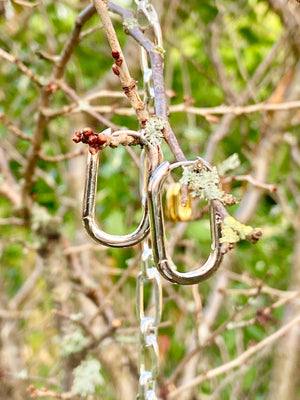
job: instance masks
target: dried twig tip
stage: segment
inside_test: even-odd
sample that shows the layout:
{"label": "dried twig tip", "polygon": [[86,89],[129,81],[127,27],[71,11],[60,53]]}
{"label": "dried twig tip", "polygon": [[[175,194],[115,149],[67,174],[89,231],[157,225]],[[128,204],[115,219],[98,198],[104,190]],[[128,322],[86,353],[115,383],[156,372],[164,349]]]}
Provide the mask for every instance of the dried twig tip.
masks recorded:
{"label": "dried twig tip", "polygon": [[101,133],[99,134],[94,132],[92,128],[88,127],[87,127],[80,131],[75,131],[75,133],[72,139],[75,143],[79,143],[80,142],[85,143],[89,145],[89,151],[93,154],[94,154],[105,146],[107,142],[107,137],[105,134]]}

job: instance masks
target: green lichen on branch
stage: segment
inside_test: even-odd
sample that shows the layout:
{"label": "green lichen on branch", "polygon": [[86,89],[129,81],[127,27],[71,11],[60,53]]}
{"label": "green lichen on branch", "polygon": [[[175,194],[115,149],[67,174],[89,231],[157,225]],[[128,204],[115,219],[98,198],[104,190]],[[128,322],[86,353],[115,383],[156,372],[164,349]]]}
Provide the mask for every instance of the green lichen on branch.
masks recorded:
{"label": "green lichen on branch", "polygon": [[68,355],[77,353],[83,350],[87,344],[89,339],[85,337],[82,333],[80,329],[79,329],[74,332],[65,336],[63,339],[62,346],[62,355],[64,356],[68,356]]}
{"label": "green lichen on branch", "polygon": [[104,380],[102,374],[101,376],[100,370],[101,366],[98,360],[93,359],[82,361],[80,365],[73,370],[74,379],[73,384],[71,390],[72,393],[81,395],[82,396],[86,396],[94,394],[96,387],[104,384]]}
{"label": "green lichen on branch", "polygon": [[38,205],[34,204],[32,208],[31,228],[33,233],[37,236],[41,238],[42,236],[46,240],[59,238],[60,234],[61,224],[61,219],[58,217],[54,217],[50,214],[46,208]]}
{"label": "green lichen on branch", "polygon": [[241,163],[239,157],[237,153],[235,153],[233,154],[222,162],[222,163],[218,165],[218,171],[220,175],[225,175],[228,171],[233,170],[240,166]]}
{"label": "green lichen on branch", "polygon": [[139,24],[137,19],[135,18],[125,18],[123,22],[123,28],[126,34],[127,33],[128,33],[130,29],[139,28]]}
{"label": "green lichen on branch", "polygon": [[152,116],[146,123],[145,128],[145,133],[144,135],[147,140],[154,146],[156,146],[160,145],[163,138],[163,129],[165,128],[166,122],[166,121],[156,116]]}
{"label": "green lichen on branch", "polygon": [[253,243],[254,243],[259,239],[262,234],[261,230],[258,228],[254,228],[251,226],[246,225],[241,223],[231,216],[227,216],[223,221],[221,226],[222,238],[220,238],[220,243],[227,243],[231,244],[239,242],[240,240],[244,240],[246,239]]}
{"label": "green lichen on branch", "polygon": [[217,168],[213,166],[211,170],[207,170],[206,168],[198,169],[193,166],[188,167],[183,167],[183,172],[182,177],[180,180],[181,185],[187,184],[190,190],[193,197],[198,197],[203,198],[207,200],[213,200],[217,199],[221,201],[223,197],[224,193],[220,188],[220,181]]}

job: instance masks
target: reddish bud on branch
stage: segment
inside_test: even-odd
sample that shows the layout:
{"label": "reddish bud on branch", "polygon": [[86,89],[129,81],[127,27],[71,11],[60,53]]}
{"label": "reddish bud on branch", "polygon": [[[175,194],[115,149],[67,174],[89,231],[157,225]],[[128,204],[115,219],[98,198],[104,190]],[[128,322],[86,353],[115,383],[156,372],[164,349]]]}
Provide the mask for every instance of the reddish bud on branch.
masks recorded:
{"label": "reddish bud on branch", "polygon": [[88,127],[87,127],[80,131],[75,131],[75,133],[72,139],[75,143],[79,143],[80,142],[85,143],[89,145],[89,150],[91,154],[95,154],[96,153],[106,145],[107,141],[107,137],[105,134],[101,133],[99,134],[94,132],[92,128]]}
{"label": "reddish bud on branch", "polygon": [[115,75],[119,76],[120,74],[120,72],[116,64],[113,64],[112,69]]}
{"label": "reddish bud on branch", "polygon": [[123,61],[122,57],[121,56],[119,51],[113,50],[112,53],[113,58],[115,59],[116,65],[120,67],[122,65]]}

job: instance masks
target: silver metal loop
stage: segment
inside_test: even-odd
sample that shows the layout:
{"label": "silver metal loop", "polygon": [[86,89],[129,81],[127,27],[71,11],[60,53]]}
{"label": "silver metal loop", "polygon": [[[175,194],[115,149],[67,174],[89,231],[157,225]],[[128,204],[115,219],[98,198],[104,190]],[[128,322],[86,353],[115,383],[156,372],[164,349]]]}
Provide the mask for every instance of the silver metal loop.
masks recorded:
{"label": "silver metal loop", "polygon": [[[138,400],[158,400],[155,393],[159,364],[159,350],[157,340],[157,327],[160,321],[162,312],[162,293],[161,278],[159,273],[154,266],[152,250],[149,246],[149,239],[144,239],[141,244],[142,246],[142,253],[139,274],[137,278],[136,300],[137,314],[140,325],[139,354],[138,361],[138,368],[140,377],[139,381]],[[140,187],[141,195],[147,191],[148,183],[148,179],[144,177],[147,172],[147,160],[144,149],[141,156],[141,183]],[[149,285],[151,290],[150,308],[152,312],[148,312],[154,316],[145,315],[144,285]],[[152,308],[152,303],[154,306],[154,311]]]}
{"label": "silver metal loop", "polygon": [[[149,231],[148,209],[145,189],[142,192],[142,203],[143,215],[140,224],[134,232],[126,235],[115,235],[106,233],[100,228],[95,220],[95,209],[99,162],[99,158],[100,150],[95,154],[88,154],[86,180],[83,204],[83,221],[85,228],[91,237],[96,241],[106,246],[113,247],[127,247],[135,245],[146,237]],[[145,149],[147,153],[157,151],[139,133],[132,131],[125,131],[128,135],[138,139]],[[124,131],[119,131],[112,133],[109,128],[102,133],[116,137],[119,135],[124,135]],[[155,166],[149,163],[147,173],[144,174],[148,180]],[[152,157],[156,166],[157,157],[153,157]],[[145,188],[147,183],[147,182],[141,186]]]}
{"label": "silver metal loop", "polygon": [[[162,291],[160,279],[160,276],[158,272],[155,268],[148,268],[147,273],[147,277],[144,276],[143,272],[140,272],[137,279],[137,312],[138,318],[141,324],[141,329],[145,329],[145,325],[147,319],[148,325],[150,320],[152,321],[153,325],[157,325],[161,321],[162,307]],[[144,283],[150,282],[153,283],[152,290],[153,288],[155,308],[154,313],[154,317],[145,317],[144,298]]]}
{"label": "silver metal loop", "polygon": [[[159,350],[157,340],[157,327],[160,321],[162,312],[162,293],[161,278],[159,272],[153,266],[153,257],[152,250],[149,246],[148,239],[142,240],[142,255],[141,259],[140,272],[137,279],[137,313],[140,324],[140,333],[139,350],[138,369],[140,374],[138,396],[138,400],[158,400],[155,393],[156,387],[156,379],[158,375],[159,361]],[[147,0],[135,0],[138,7],[138,21],[142,27],[146,27],[150,26],[155,34],[154,43],[162,48],[162,36],[159,21],[155,10],[152,4]],[[141,46],[140,53],[141,69],[143,74],[144,102],[147,108],[155,95],[152,74],[152,70],[149,61],[147,51]],[[142,194],[147,193],[149,178],[149,173],[147,174],[147,161],[144,150],[141,156],[141,175],[143,184],[140,188]],[[154,316],[145,315],[145,309],[144,286],[148,284],[151,288],[150,313]],[[158,163],[161,148],[157,147],[158,155],[157,161]],[[152,311],[152,303],[155,307]]]}
{"label": "silver metal loop", "polygon": [[[184,285],[189,285],[198,283],[208,278],[218,267],[222,259],[221,245],[219,241],[221,237],[221,226],[217,221],[216,210],[214,200],[210,201],[210,222],[212,242],[210,255],[204,265],[197,269],[184,273],[178,272],[175,265],[167,253],[166,246],[166,239],[164,223],[164,218],[162,204],[162,189],[165,181],[173,169],[179,167],[190,166],[194,165],[195,161],[183,161],[171,164],[168,162],[164,162],[155,170],[150,179],[148,187],[148,198],[149,208],[150,228],[152,237],[153,255],[156,267],[163,277],[172,282]],[[201,160],[205,168],[210,169],[209,165],[205,160]]]}
{"label": "silver metal loop", "polygon": [[[154,38],[155,45],[163,48],[162,34],[158,16],[154,7],[154,6],[145,0],[138,1],[136,0],[136,4],[138,5],[138,15],[142,15],[147,22],[146,26],[152,27],[154,34],[155,40]],[[147,51],[141,46],[140,51],[141,68],[143,73],[144,97],[144,101],[147,106],[150,102],[154,97],[154,89],[152,77],[152,70],[149,66],[148,56]]]}
{"label": "silver metal loop", "polygon": [[148,390],[146,393],[145,400],[157,400],[157,397],[154,390]]}
{"label": "silver metal loop", "polygon": [[[139,357],[139,361],[140,373],[142,373],[150,370],[152,379],[154,381],[158,375],[159,363],[159,350],[157,340],[157,334],[156,329],[153,325],[153,318],[146,318],[142,320],[142,325],[144,329],[141,333]],[[151,369],[148,369],[146,363],[149,363]]]}
{"label": "silver metal loop", "polygon": [[137,400],[157,400],[157,397],[155,393],[155,389],[156,383],[153,379],[151,372],[152,371],[144,371],[143,373],[142,371],[139,380],[139,394],[137,398]]}
{"label": "silver metal loop", "polygon": [[140,51],[141,68],[143,72],[144,95],[144,101],[146,105],[149,105],[150,101],[150,100],[154,98],[154,89],[152,77],[152,70],[149,66],[148,59],[147,51],[142,47],[141,46]]}
{"label": "silver metal loop", "polygon": [[162,47],[162,36],[161,29],[158,16],[154,7],[154,6],[147,1],[146,0],[142,0],[137,3],[138,7],[138,15],[143,15],[145,19],[152,28],[153,28],[155,37],[155,41],[158,46]]}

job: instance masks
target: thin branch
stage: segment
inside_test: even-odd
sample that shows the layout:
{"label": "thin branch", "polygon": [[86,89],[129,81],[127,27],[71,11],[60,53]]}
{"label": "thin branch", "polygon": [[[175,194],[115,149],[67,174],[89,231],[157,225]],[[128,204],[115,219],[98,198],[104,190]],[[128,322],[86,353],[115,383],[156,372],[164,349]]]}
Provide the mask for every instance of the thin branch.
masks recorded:
{"label": "thin branch", "polygon": [[[159,52],[157,50],[153,42],[146,37],[140,30],[141,29],[135,27],[131,28],[126,28],[126,32],[136,40],[139,45],[143,46],[149,55],[151,66],[154,91],[155,96],[154,101],[155,114],[161,117],[167,121],[167,124],[164,130],[164,137],[177,161],[182,161],[186,160],[185,156],[171,127],[168,121],[168,110],[165,87],[164,85],[163,66],[163,55]],[[109,3],[110,9],[120,15],[125,19],[133,17],[133,13],[129,10],[125,10],[121,7]]]}
{"label": "thin branch", "polygon": [[65,45],[63,50],[60,56],[60,58],[56,66],[55,77],[58,80],[62,78],[67,64],[69,60],[80,40],[80,35],[83,25],[95,14],[95,10],[92,4],[84,9],[77,17],[75,22],[75,26],[68,40]]}
{"label": "thin branch", "polygon": [[276,192],[278,188],[277,185],[273,184],[269,184],[258,181],[256,178],[249,174],[247,175],[227,176],[222,179],[222,183],[226,183],[234,181],[246,181],[250,183],[254,186],[258,188],[264,189],[270,191],[271,193]]}
{"label": "thin branch", "polygon": [[[93,110],[93,108],[89,106],[89,104],[82,101],[81,99],[71,87],[67,85],[68,84],[61,79],[59,80],[55,80],[55,84],[63,90],[70,98],[76,102],[79,107],[80,110],[92,116],[97,120],[103,124],[115,130],[119,129],[120,127],[114,124],[109,120],[101,115],[97,112]],[[67,106],[65,107],[69,107],[71,106]]]}
{"label": "thin branch", "polygon": [[142,125],[148,120],[149,116],[148,112],[143,102],[140,98],[138,93],[136,81],[131,77],[129,70],[120,45],[115,31],[110,17],[108,11],[108,4],[106,0],[94,0],[93,2],[96,9],[102,21],[106,34],[108,40],[112,51],[112,55],[115,60],[113,68],[114,73],[119,77],[123,89],[130,102],[136,113],[137,118]]}
{"label": "thin branch", "polygon": [[81,41],[86,37],[89,35],[90,35],[95,32],[100,30],[103,29],[103,25],[101,24],[99,25],[97,25],[88,29],[80,34],[80,36],[79,40]]}
{"label": "thin branch", "polygon": [[2,182],[0,185],[0,194],[10,201],[14,206],[16,208],[20,207],[21,203],[21,197],[18,191],[14,189],[11,185],[6,182]]}
{"label": "thin branch", "polygon": [[[32,186],[34,181],[35,171],[37,165],[42,144],[44,131],[47,125],[48,121],[47,117],[43,114],[42,110],[48,108],[50,103],[54,88],[53,85],[48,85],[42,88],[39,102],[40,106],[36,125],[33,134],[32,140],[33,144],[30,149],[27,159],[28,159],[24,174],[24,182],[22,190],[24,213],[25,218],[28,219],[30,214],[30,209],[32,200],[30,194]],[[53,74],[53,81],[58,80],[63,76],[67,64],[77,43],[82,27],[91,17],[94,13],[93,5],[88,5],[78,16],[76,20],[74,29],[62,52],[59,60],[55,67]]]}
{"label": "thin branch", "polygon": [[278,330],[257,344],[251,347],[233,360],[216,368],[209,371],[203,373],[191,381],[187,384],[176,389],[169,394],[167,398],[169,400],[175,399],[181,393],[193,387],[197,386],[206,380],[210,380],[235,368],[243,365],[250,358],[256,353],[268,346],[272,344],[279,339],[288,332],[291,328],[300,323],[300,315],[299,315],[293,319]]}
{"label": "thin branch", "polygon": [[26,134],[19,128],[11,122],[6,120],[4,113],[0,114],[0,121],[5,125],[8,130],[16,136],[24,140],[32,141],[32,136],[30,136]]}
{"label": "thin branch", "polygon": [[7,225],[17,225],[21,226],[25,224],[24,223],[23,219],[15,217],[10,217],[6,218],[0,218],[0,226]]}
{"label": "thin branch", "polygon": [[50,156],[46,155],[41,152],[39,154],[40,159],[41,159],[47,162],[60,162],[72,159],[82,155],[86,153],[87,149],[84,148],[79,150],[65,154],[63,154],[55,156]]}
{"label": "thin branch", "polygon": [[37,255],[36,264],[35,268],[23,284],[16,294],[9,302],[9,307],[7,307],[11,310],[16,310],[32,291],[43,270],[44,265],[43,260],[40,256]]}
{"label": "thin branch", "polygon": [[21,71],[24,75],[26,75],[29,79],[35,83],[40,87],[43,87],[45,82],[44,82],[42,77],[41,77],[36,74],[31,70],[23,63],[19,60],[19,58],[8,53],[0,47],[0,58],[1,58],[11,63],[16,65]]}
{"label": "thin branch", "polygon": [[5,150],[0,147],[0,173],[2,176],[2,182],[0,182],[0,193],[10,201],[16,208],[20,207],[21,203],[21,198],[17,184],[15,178],[12,173],[9,167],[9,163],[6,154]]}
{"label": "thin branch", "polygon": [[32,8],[40,6],[43,3],[40,1],[38,1],[34,3],[28,1],[20,0],[11,0],[11,2],[25,7]]}
{"label": "thin branch", "polygon": [[252,105],[244,106],[232,105],[234,106],[227,106],[223,105],[215,107],[210,107],[200,108],[188,106],[184,104],[174,105],[170,107],[170,112],[185,112],[192,113],[198,115],[204,116],[213,115],[219,115],[234,114],[235,116],[240,115],[253,113],[257,112],[268,111],[282,111],[296,109],[300,108],[300,101],[288,101],[281,103],[269,103],[265,102]]}
{"label": "thin branch", "polygon": [[[166,385],[173,384],[189,362],[197,355],[202,351],[212,344],[223,332],[227,330],[228,325],[240,314],[248,308],[250,307],[248,303],[239,309],[236,309],[215,331],[210,334],[210,336],[206,337],[202,345],[198,345],[191,351],[181,360],[172,374],[166,381]],[[256,292],[253,296],[257,296],[261,292],[257,287]],[[197,335],[198,337],[201,330],[201,325]],[[201,344],[204,337],[200,337]]]}
{"label": "thin branch", "polygon": [[[264,293],[268,294],[272,296],[281,297],[292,295],[295,291],[291,291],[281,290],[264,285],[266,284],[261,285],[262,281],[257,279],[253,279],[250,277],[244,274],[238,274],[234,272],[227,270],[223,272],[225,273],[225,274],[229,279],[237,281],[245,284],[251,286],[255,286],[255,288],[248,289],[250,290],[257,291],[256,287],[261,287],[261,292]],[[226,291],[227,293],[227,288]],[[229,289],[232,290],[234,289]]]}
{"label": "thin branch", "polygon": [[[270,66],[286,38],[284,34],[272,47],[268,54],[256,69],[247,86],[243,92],[239,95],[238,104],[241,105],[245,104],[251,96],[252,90],[259,83],[263,76]],[[207,144],[204,158],[208,161],[212,160],[215,149],[218,143],[229,133],[231,125],[235,118],[235,113],[230,113],[224,116],[221,123],[214,133],[210,137]]]}
{"label": "thin branch", "polygon": [[239,328],[244,328],[253,325],[258,322],[259,323],[263,325],[270,321],[274,320],[274,318],[270,315],[273,310],[283,306],[284,305],[289,303],[296,299],[300,296],[300,291],[295,291],[295,292],[280,299],[276,302],[271,305],[271,306],[261,309],[258,310],[256,316],[248,320],[244,320],[231,323],[227,327],[227,329],[233,330]]}
{"label": "thin branch", "polygon": [[4,309],[0,309],[0,320],[3,319],[21,319],[27,317],[28,317],[31,312],[29,311],[8,310]]}
{"label": "thin branch", "polygon": [[210,58],[213,65],[213,69],[217,71],[217,75],[219,76],[219,83],[224,92],[226,96],[230,101],[235,103],[237,100],[237,94],[233,90],[229,83],[229,79],[226,75],[225,67],[221,59],[218,54],[218,45],[220,37],[220,31],[219,26],[220,22],[220,18],[216,18],[218,19],[210,25],[211,35],[211,41],[209,49],[210,51]]}
{"label": "thin branch", "polygon": [[269,354],[270,350],[270,349],[267,348],[263,350],[260,353],[253,357],[253,359],[247,361],[247,364],[242,365],[238,370],[234,371],[233,371],[228,375],[222,379],[218,386],[211,395],[210,400],[219,400],[222,396],[222,392],[226,387],[226,386],[232,382],[237,381],[237,378],[242,376],[243,377],[248,370],[255,364],[257,365],[258,360],[261,359]]}
{"label": "thin branch", "polygon": [[44,387],[40,389],[37,389],[34,385],[30,385],[27,389],[27,391],[32,398],[45,397],[56,399],[60,399],[65,400],[71,399],[77,397],[76,393],[69,392],[59,393],[48,389]]}
{"label": "thin branch", "polygon": [[299,168],[300,166],[300,153],[298,143],[298,139],[289,133],[285,133],[283,138],[284,142],[286,142],[290,147],[292,158],[295,163]]}
{"label": "thin branch", "polygon": [[101,315],[107,304],[110,300],[112,298],[116,295],[120,289],[124,284],[128,278],[132,273],[133,270],[137,267],[136,263],[132,263],[129,268],[127,268],[125,272],[124,272],[119,280],[112,288],[105,298],[103,300],[100,307],[98,308],[96,312],[91,318],[89,322],[91,324],[94,322],[97,316]]}
{"label": "thin branch", "polygon": [[57,309],[53,309],[52,312],[53,314],[70,321],[74,324],[79,326],[94,340],[96,340],[96,338],[93,332],[90,328],[90,325],[88,325],[83,321],[80,319],[76,319],[72,318],[72,315],[70,315],[62,311]]}
{"label": "thin branch", "polygon": [[[300,101],[289,101],[291,102],[273,103],[267,103],[265,102],[252,105],[242,106],[230,106],[222,105],[214,107],[199,107],[189,106],[185,103],[178,104],[169,106],[169,114],[178,113],[188,113],[205,117],[205,118],[217,115],[223,115],[232,114],[236,116],[254,113],[256,112],[275,111],[282,111],[296,109],[300,108]],[[131,108],[127,107],[119,107],[119,104],[107,105],[90,105],[89,100],[106,96],[106,93],[102,95],[91,95],[81,100],[79,107],[77,102],[64,106],[59,109],[44,109],[42,110],[45,116],[52,118],[66,114],[86,111],[82,105],[86,105],[93,111],[105,114],[112,113],[125,116],[131,116],[135,115],[135,111]],[[121,97],[118,92],[113,95],[113,91],[111,97]],[[109,91],[107,91],[107,96],[109,95]],[[24,138],[30,140],[27,136]]]}
{"label": "thin branch", "polygon": [[[100,246],[97,244],[89,243],[85,243],[87,244],[83,244],[76,246],[69,246],[63,251],[64,255],[68,256],[68,255],[81,253],[86,251],[90,251],[90,250],[103,252],[107,250],[104,247]],[[119,269],[119,272],[124,272],[124,270],[123,269]],[[112,268],[110,269],[114,269],[116,268]]]}

